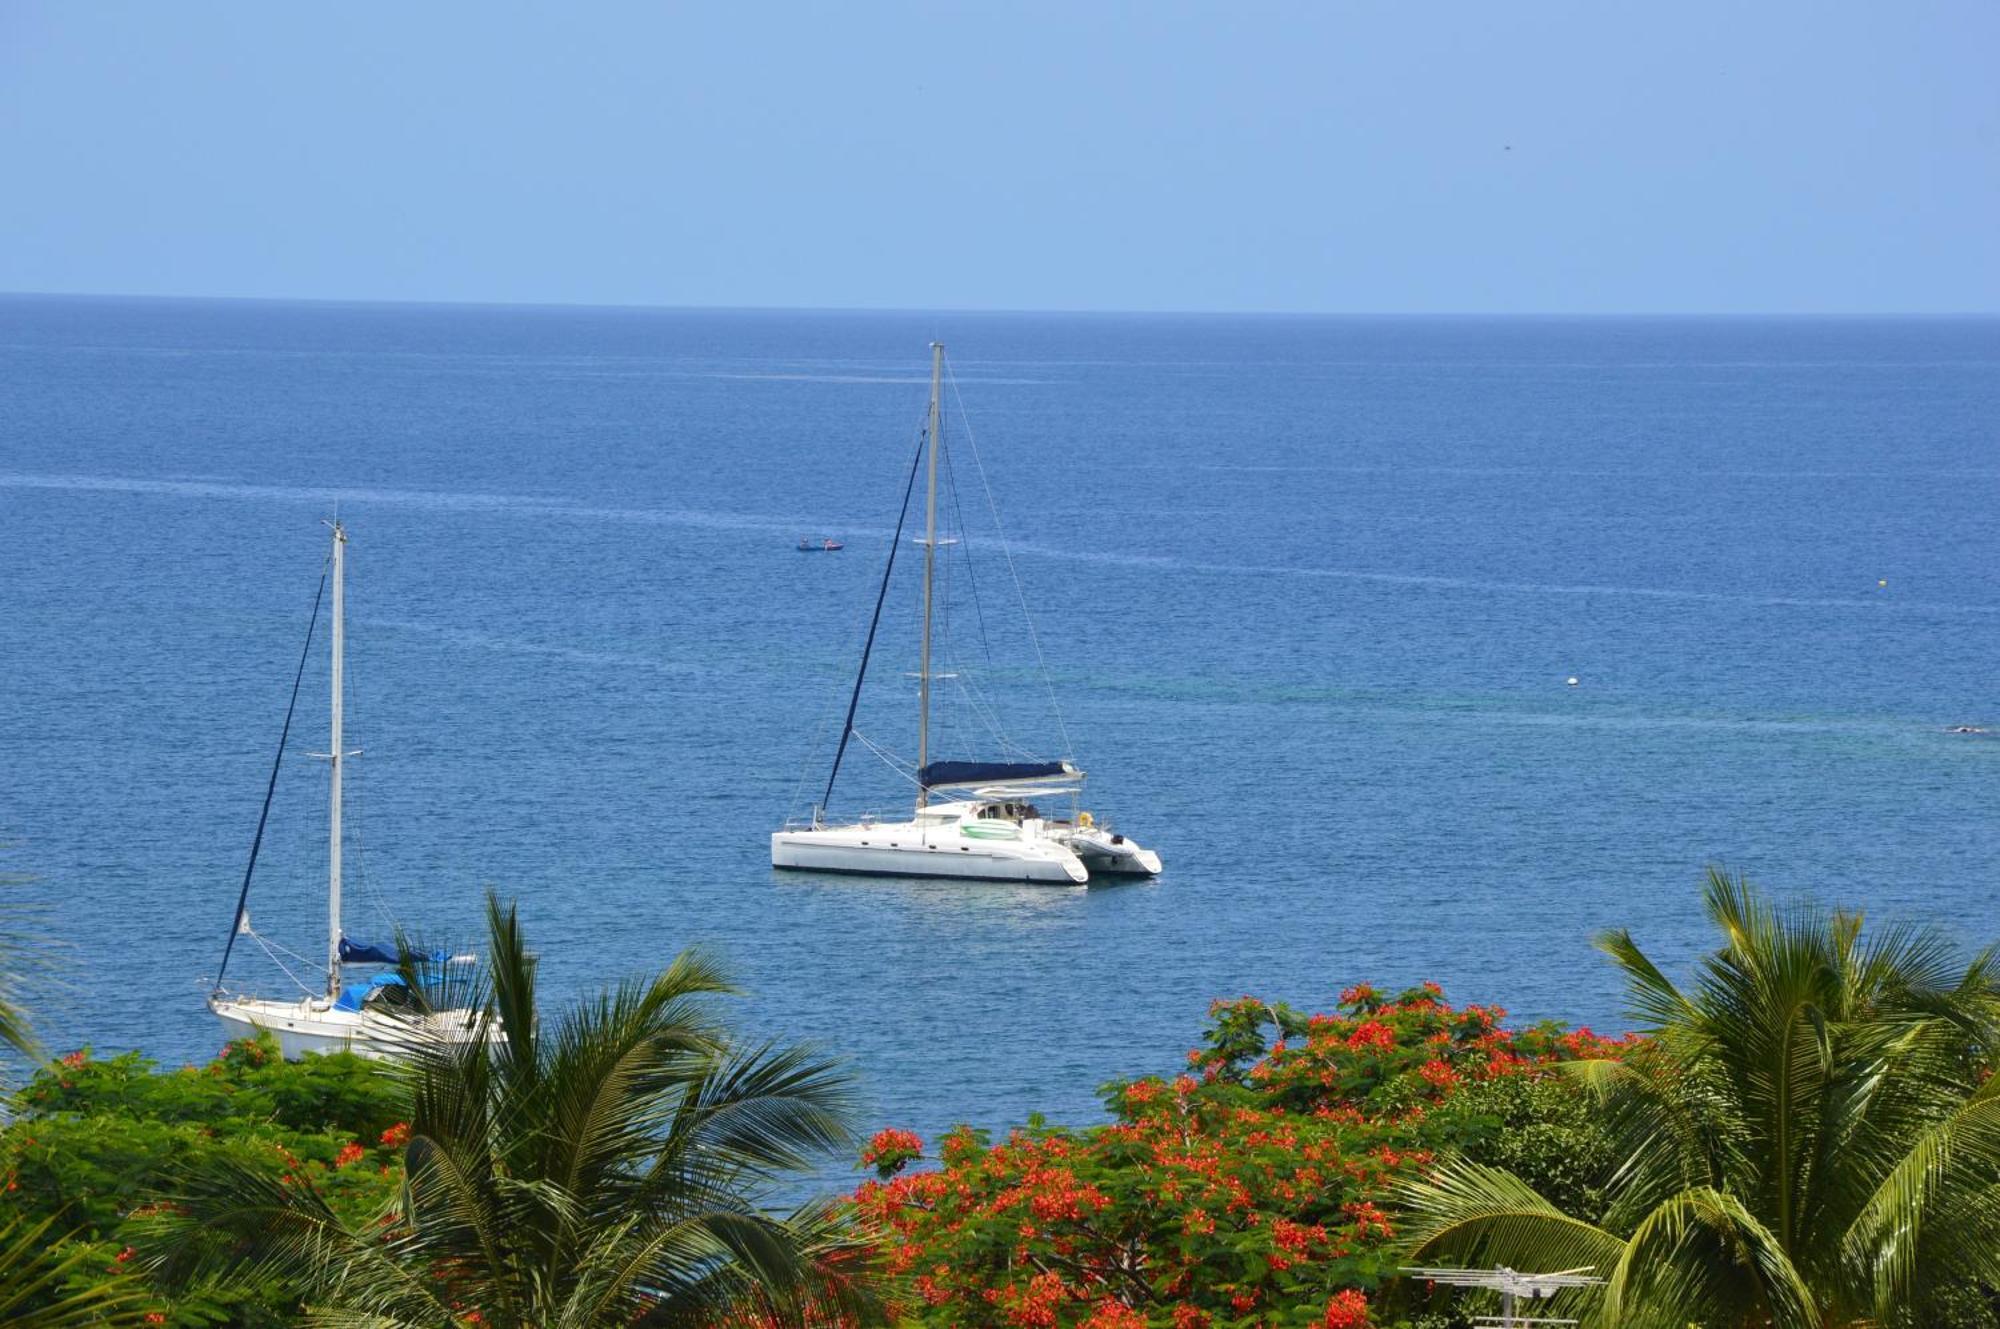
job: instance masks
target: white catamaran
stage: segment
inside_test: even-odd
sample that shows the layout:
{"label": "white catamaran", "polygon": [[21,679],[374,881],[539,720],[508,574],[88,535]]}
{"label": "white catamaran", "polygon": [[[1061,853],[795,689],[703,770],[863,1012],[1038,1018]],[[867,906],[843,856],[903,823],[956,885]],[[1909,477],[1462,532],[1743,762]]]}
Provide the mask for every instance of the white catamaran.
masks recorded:
{"label": "white catamaran", "polygon": [[[282,736],[228,943],[208,1004],[231,1040],[267,1032],[276,1039],[286,1059],[346,1049],[374,1059],[394,1058],[420,1040],[451,1041],[468,1037],[483,1016],[470,1009],[429,1010],[400,975],[398,947],[351,941],[342,929],[342,778],[345,759],[354,754],[343,747],[345,529],[337,522],[331,524],[331,743],[325,757],[330,763],[330,833],[328,851],[328,932],[324,995],[306,989],[299,999],[269,999],[231,992],[222,983],[237,937],[259,939],[249,923],[247,895],[286,742]],[[349,982],[345,973],[346,965],[376,966],[372,976]],[[414,957],[427,965],[451,962],[439,954]],[[310,652],[313,625],[309,623],[305,652]],[[288,710],[284,735],[289,736],[292,713]]]}
{"label": "white catamaran", "polygon": [[[1069,762],[931,761],[930,751],[933,603],[936,568],[943,345],[933,342],[930,400],[923,447],[929,459],[925,526],[922,627],[918,679],[919,701],[915,811],[908,821],[881,821],[867,816],[851,824],[829,824],[824,817],[824,798],[808,823],[771,834],[773,867],[900,877],[946,877],[1082,885],[1093,875],[1152,876],[1161,872],[1160,857],[1080,810],[1073,818],[1047,817],[1033,800],[1078,794],[1084,774]],[[829,796],[854,725],[854,715],[882,607],[880,596],[827,787]]]}

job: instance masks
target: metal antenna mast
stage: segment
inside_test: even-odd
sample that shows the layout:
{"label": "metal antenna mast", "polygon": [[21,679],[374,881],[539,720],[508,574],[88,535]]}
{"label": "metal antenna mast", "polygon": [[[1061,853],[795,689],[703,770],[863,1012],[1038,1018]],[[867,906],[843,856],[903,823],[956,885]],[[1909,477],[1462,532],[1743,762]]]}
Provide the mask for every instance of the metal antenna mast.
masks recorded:
{"label": "metal antenna mast", "polygon": [[1502,1266],[1491,1270],[1447,1268],[1406,1267],[1399,1271],[1408,1276],[1436,1283],[1498,1291],[1501,1301],[1501,1314],[1497,1316],[1475,1316],[1472,1323],[1487,1329],[1521,1329],[1526,1326],[1547,1325],[1576,1325],[1576,1319],[1526,1316],[1516,1313],[1517,1302],[1524,1298],[1532,1301],[1545,1300],[1561,1290],[1603,1285],[1605,1279],[1589,1275],[1590,1266],[1549,1274],[1525,1274]]}

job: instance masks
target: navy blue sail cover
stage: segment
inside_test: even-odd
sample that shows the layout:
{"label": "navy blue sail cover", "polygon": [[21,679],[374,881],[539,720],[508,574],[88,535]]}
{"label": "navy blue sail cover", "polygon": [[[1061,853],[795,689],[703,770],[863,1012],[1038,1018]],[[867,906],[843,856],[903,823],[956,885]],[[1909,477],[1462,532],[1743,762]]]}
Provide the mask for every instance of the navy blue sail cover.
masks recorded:
{"label": "navy blue sail cover", "polygon": [[938,761],[925,766],[919,773],[920,784],[926,786],[1002,784],[1070,775],[1074,772],[1067,762],[1040,762],[1018,763],[955,761]]}
{"label": "navy blue sail cover", "polygon": [[400,960],[395,947],[365,942],[355,942],[342,935],[339,944],[339,958],[342,963],[372,963],[395,964]]}
{"label": "navy blue sail cover", "polygon": [[[353,941],[342,935],[339,944],[339,959],[343,963],[368,964],[396,964],[400,962],[396,946]],[[411,951],[412,958],[420,962],[443,963],[449,958],[445,952]]]}

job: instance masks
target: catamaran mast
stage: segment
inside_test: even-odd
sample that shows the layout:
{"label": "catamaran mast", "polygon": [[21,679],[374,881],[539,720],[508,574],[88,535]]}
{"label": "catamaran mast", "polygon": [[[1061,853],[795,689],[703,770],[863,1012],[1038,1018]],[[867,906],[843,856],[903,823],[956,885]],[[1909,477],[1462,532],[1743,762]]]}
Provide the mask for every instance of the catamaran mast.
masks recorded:
{"label": "catamaran mast", "polygon": [[328,1000],[338,999],[341,974],[340,962],[342,871],[342,809],[344,662],[344,529],[337,521],[333,523],[332,576],[333,581],[331,651],[331,741],[329,750],[331,767],[329,865],[329,924],[327,981]]}
{"label": "catamaran mast", "polygon": [[917,762],[919,782],[916,806],[920,812],[927,801],[928,790],[921,780],[928,761],[928,730],[930,718],[931,650],[934,572],[937,542],[937,486],[940,439],[940,418],[941,376],[944,347],[941,342],[932,342],[933,362],[927,432],[929,444],[922,629],[919,678],[920,692],[920,718]]}

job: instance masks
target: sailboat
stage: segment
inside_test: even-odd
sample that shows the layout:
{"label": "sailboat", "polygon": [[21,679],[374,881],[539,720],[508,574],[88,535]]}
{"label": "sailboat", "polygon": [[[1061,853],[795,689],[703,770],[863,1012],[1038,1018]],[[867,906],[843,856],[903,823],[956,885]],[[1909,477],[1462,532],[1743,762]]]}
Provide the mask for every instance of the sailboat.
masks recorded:
{"label": "sailboat", "polygon": [[903,877],[940,877],[1082,885],[1094,875],[1154,876],[1162,870],[1159,856],[1081,810],[1072,818],[1046,816],[1035,800],[1078,795],[1085,774],[1070,762],[930,760],[932,644],[937,573],[939,457],[942,444],[941,403],[944,345],[932,342],[930,400],[919,460],[928,465],[920,655],[915,808],[909,820],[883,821],[868,816],[847,824],[828,823],[823,812],[854,727],[854,717],[903,525],[900,518],[826,790],[808,825],[789,826],[771,834],[772,865],[777,868]]}
{"label": "sailboat", "polygon": [[[289,708],[228,941],[208,1003],[230,1040],[272,1034],[286,1059],[343,1050],[380,1060],[404,1055],[417,1042],[468,1040],[487,1016],[473,1009],[432,1009],[423,993],[413,992],[400,967],[404,957],[399,947],[353,941],[344,934],[342,923],[342,787],[345,760],[356,754],[344,748],[344,581],[347,534],[339,521],[331,522],[331,649],[330,746],[323,756],[330,764],[330,830],[328,850],[328,932],[323,993],[308,990],[298,999],[270,999],[232,992],[223,983],[237,937],[258,937],[249,924],[248,894],[293,716]],[[453,962],[446,956],[426,953],[410,957],[424,967]],[[301,679],[318,614],[317,598],[299,666]],[[373,968],[371,975],[352,979],[347,970],[357,965]],[[296,708],[299,682],[295,678],[291,707]]]}

